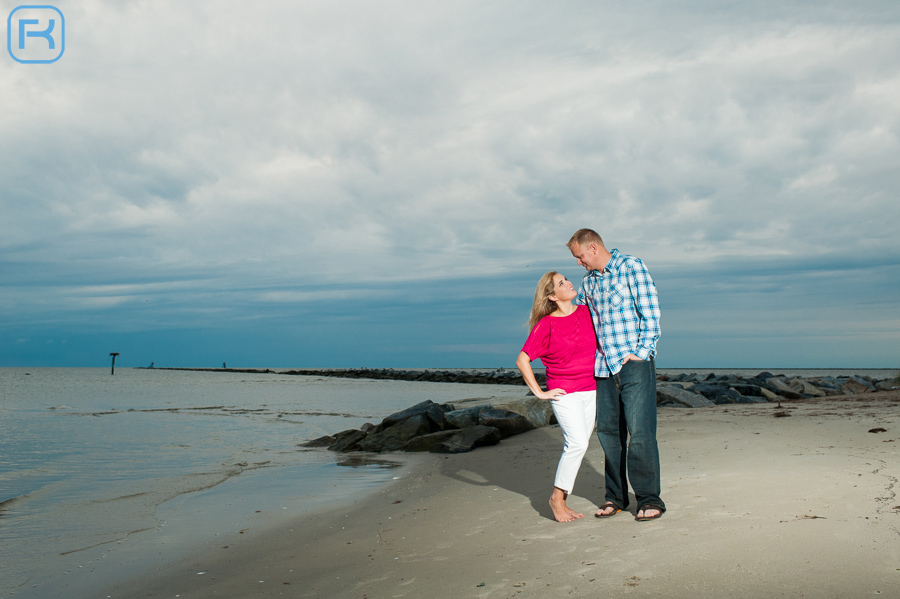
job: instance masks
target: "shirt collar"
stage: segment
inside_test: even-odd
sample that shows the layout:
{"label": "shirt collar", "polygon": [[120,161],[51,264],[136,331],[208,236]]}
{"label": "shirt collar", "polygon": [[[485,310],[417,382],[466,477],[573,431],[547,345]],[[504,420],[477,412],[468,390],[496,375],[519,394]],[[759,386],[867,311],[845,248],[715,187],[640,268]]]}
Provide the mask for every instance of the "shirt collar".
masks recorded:
{"label": "shirt collar", "polygon": [[618,268],[623,259],[618,249],[611,249],[611,256],[604,268],[601,270],[593,270],[588,273],[587,276],[594,277],[602,277],[603,272],[611,272]]}

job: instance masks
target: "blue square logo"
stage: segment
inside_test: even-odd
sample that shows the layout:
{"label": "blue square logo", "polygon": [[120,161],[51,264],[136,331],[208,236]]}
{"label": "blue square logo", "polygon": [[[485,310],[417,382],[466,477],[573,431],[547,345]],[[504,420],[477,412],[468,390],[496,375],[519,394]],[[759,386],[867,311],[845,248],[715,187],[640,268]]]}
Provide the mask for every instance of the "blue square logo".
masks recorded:
{"label": "blue square logo", "polygon": [[13,9],[8,18],[7,27],[7,46],[10,56],[18,62],[27,64],[54,63],[61,57],[65,48],[65,23],[63,15],[58,8],[48,5],[24,5]]}

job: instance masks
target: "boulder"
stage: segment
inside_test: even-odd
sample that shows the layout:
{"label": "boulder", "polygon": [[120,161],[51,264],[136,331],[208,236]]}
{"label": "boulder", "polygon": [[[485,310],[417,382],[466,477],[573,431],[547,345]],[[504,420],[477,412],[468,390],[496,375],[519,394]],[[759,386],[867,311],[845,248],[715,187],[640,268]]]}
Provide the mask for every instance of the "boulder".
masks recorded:
{"label": "boulder", "polygon": [[855,375],[852,375],[844,385],[845,390],[849,384],[852,388],[863,389],[859,391],[854,391],[854,393],[859,393],[869,391],[874,391],[875,387],[871,381],[866,378]]}
{"label": "boulder", "polygon": [[299,444],[300,446],[305,447],[315,448],[324,447],[328,447],[336,441],[335,437],[330,435],[325,436],[321,437]]}
{"label": "boulder", "polygon": [[335,442],[328,446],[330,450],[343,452],[356,450],[357,444],[367,436],[366,432],[361,430],[349,429],[335,435]]}
{"label": "boulder", "polygon": [[714,403],[719,404],[726,404],[741,403],[742,395],[732,388],[723,388],[716,396],[711,398]]}
{"label": "boulder", "polygon": [[483,406],[475,406],[473,407],[465,408],[449,411],[444,415],[449,425],[454,428],[460,429],[472,427],[478,424],[478,416],[481,410],[486,408]]}
{"label": "boulder", "polygon": [[761,389],[761,393],[764,398],[770,402],[779,402],[784,400],[785,398],[773,392],[766,388],[762,387]]}
{"label": "boulder", "polygon": [[496,427],[477,425],[466,429],[441,431],[414,438],[404,447],[404,451],[428,451],[434,453],[464,453],[478,447],[498,444],[501,439],[501,433]]}
{"label": "boulder", "polygon": [[877,390],[891,390],[900,387],[900,379],[886,379],[877,383],[875,386]]}
{"label": "boulder", "polygon": [[379,452],[400,450],[413,438],[432,432],[428,416],[422,412],[384,429],[381,432],[369,435],[357,443],[356,448],[362,451]]}
{"label": "boulder", "polygon": [[787,383],[789,387],[798,393],[809,396],[816,397],[822,397],[826,396],[826,393],[808,381],[800,378],[795,378]]}
{"label": "boulder", "polygon": [[766,386],[772,391],[787,399],[804,399],[803,395],[795,391],[787,385],[783,379],[779,377],[773,377],[766,380]]}
{"label": "boulder", "polygon": [[415,405],[390,415],[383,419],[382,423],[384,430],[413,416],[425,413],[429,413],[429,417],[433,420],[442,420],[443,411],[439,405],[430,400],[426,400]]}
{"label": "boulder", "polygon": [[767,403],[767,398],[760,396],[747,396],[739,394],[737,398],[734,403],[742,404],[761,403]]}
{"label": "boulder", "polygon": [[822,391],[827,396],[845,395],[842,388],[834,383],[833,380],[828,380],[814,379],[811,383],[818,389]]}
{"label": "boulder", "polygon": [[517,413],[523,416],[531,422],[535,428],[539,428],[555,422],[555,418],[552,407],[551,402],[539,399],[532,395],[532,396],[514,400],[492,406],[497,409],[506,410]]}
{"label": "boulder", "polygon": [[667,384],[657,384],[657,403],[675,403],[690,407],[704,407],[714,405],[714,403],[699,393],[683,389],[680,386]]}
{"label": "boulder", "polygon": [[759,385],[743,383],[735,383],[730,386],[734,389],[739,393],[744,396],[748,396],[763,397],[762,389]]}
{"label": "boulder", "polygon": [[850,394],[865,393],[870,389],[862,382],[854,377],[843,384],[842,387],[846,394]]}
{"label": "boulder", "polygon": [[479,424],[484,426],[493,427],[499,430],[502,439],[519,434],[536,428],[536,426],[524,416],[518,413],[508,410],[494,408],[490,408],[480,411],[478,420]]}
{"label": "boulder", "polygon": [[690,389],[692,392],[700,394],[709,399],[714,401],[726,388],[719,385],[715,385],[706,383],[695,383]]}

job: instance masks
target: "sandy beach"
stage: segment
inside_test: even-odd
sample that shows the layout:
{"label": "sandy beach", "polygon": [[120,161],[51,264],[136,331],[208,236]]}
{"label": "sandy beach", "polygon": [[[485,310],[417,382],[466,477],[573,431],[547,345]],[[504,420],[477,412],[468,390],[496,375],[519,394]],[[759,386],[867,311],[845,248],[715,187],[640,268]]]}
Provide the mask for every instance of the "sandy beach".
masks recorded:
{"label": "sandy beach", "polygon": [[111,589],[98,589],[97,597],[127,598],[150,597],[291,597],[394,598],[527,597],[542,598],[623,596],[683,598],[714,597],[900,597],[900,498],[896,497],[900,472],[900,394],[897,390],[773,404],[726,405],[697,409],[662,408],[658,419],[666,515],[658,521],[638,523],[632,510],[601,521],[591,515],[603,499],[602,452],[595,437],[569,503],[586,517],[571,523],[555,523],[547,502],[563,438],[557,426],[543,428],[462,455],[425,455],[411,461],[392,484],[350,506],[317,512],[274,530],[247,530],[193,558]]}

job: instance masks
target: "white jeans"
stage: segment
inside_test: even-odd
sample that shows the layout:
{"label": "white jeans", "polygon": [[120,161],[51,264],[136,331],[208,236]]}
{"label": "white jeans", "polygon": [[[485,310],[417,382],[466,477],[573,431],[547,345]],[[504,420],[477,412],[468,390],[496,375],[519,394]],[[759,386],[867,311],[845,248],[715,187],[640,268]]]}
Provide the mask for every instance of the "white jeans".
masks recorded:
{"label": "white jeans", "polygon": [[596,405],[596,390],[571,393],[563,396],[556,400],[551,400],[551,406],[564,435],[564,446],[556,474],[554,486],[568,493],[572,492],[577,474],[584,456],[588,448],[589,441],[595,425]]}

